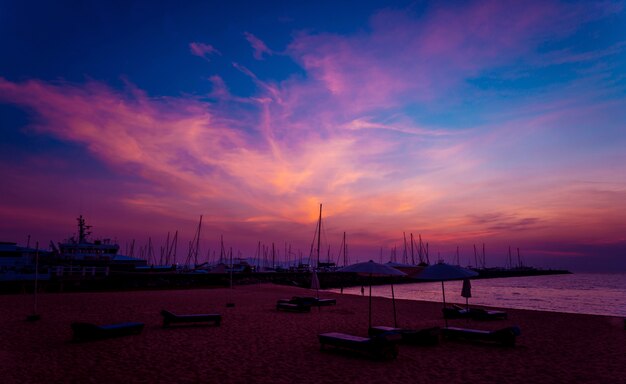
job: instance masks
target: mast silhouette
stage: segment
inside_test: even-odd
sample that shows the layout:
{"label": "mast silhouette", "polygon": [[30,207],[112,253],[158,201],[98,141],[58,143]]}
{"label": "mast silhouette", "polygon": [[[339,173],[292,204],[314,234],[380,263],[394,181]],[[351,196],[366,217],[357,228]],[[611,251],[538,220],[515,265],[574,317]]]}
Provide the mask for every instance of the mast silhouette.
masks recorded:
{"label": "mast silhouette", "polygon": [[317,246],[317,263],[316,267],[319,268],[320,258],[321,237],[321,230],[322,210],[322,205],[320,202],[320,207],[318,223]]}

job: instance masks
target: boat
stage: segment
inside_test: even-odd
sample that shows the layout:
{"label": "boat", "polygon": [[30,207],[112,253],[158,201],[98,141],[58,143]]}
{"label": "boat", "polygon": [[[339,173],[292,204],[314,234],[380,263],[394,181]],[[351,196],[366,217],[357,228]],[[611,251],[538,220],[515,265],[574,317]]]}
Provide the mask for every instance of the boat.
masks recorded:
{"label": "boat", "polygon": [[91,226],[87,225],[85,220],[81,214],[77,219],[78,223],[78,237],[73,236],[58,244],[58,248],[52,244],[53,256],[50,264],[57,265],[88,266],[95,267],[108,267],[112,269],[125,270],[131,270],[137,267],[144,267],[148,264],[146,260],[118,254],[119,249],[119,245],[107,238],[90,241],[89,239]]}
{"label": "boat", "polygon": [[0,281],[19,281],[40,279],[41,280],[46,280],[50,278],[48,271],[38,267],[37,258],[46,259],[50,252],[34,248],[18,246],[16,242],[0,242]]}

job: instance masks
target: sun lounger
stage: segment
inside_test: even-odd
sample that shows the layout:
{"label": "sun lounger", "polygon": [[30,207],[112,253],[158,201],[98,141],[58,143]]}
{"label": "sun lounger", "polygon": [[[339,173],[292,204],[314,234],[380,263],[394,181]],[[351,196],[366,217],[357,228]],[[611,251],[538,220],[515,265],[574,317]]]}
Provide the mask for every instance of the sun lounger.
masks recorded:
{"label": "sun lounger", "polygon": [[441,329],[443,336],[452,340],[461,339],[470,341],[487,342],[499,343],[505,346],[514,346],[516,342],[516,337],[521,334],[520,328],[516,326],[513,326],[491,331],[452,327],[445,327]]}
{"label": "sun lounger", "polygon": [[313,302],[313,305],[320,306],[325,306],[336,305],[336,299],[324,299],[318,298],[317,300]]}
{"label": "sun lounger", "polygon": [[440,327],[436,327],[421,329],[411,329],[399,328],[384,326],[375,326],[370,328],[368,334],[371,336],[376,336],[385,333],[391,332],[400,334],[402,338],[402,343],[414,345],[421,345],[426,346],[437,345],[439,342]]}
{"label": "sun lounger", "polygon": [[479,308],[470,308],[470,317],[474,320],[498,320],[507,319],[508,315],[507,313],[503,311],[491,310],[487,310]]}
{"label": "sun lounger", "polygon": [[508,315],[505,311],[487,310],[479,308],[469,308],[469,310],[463,307],[456,305],[452,305],[452,307],[446,307],[442,309],[444,318],[448,319],[469,318],[476,320],[493,320],[506,319]]}
{"label": "sun lounger", "polygon": [[470,316],[470,311],[467,310],[463,308],[457,306],[453,306],[451,307],[446,307],[442,308],[442,313],[443,311],[444,318],[448,319],[469,318]]}
{"label": "sun lounger", "polygon": [[385,333],[372,337],[363,337],[351,335],[343,333],[332,332],[318,335],[321,350],[324,350],[326,346],[331,346],[335,348],[347,350],[367,355],[377,359],[383,359],[387,360],[396,358],[398,354],[398,343],[402,337],[397,333]]}
{"label": "sun lounger", "polygon": [[323,299],[314,297],[304,296],[294,296],[290,299],[281,299],[277,302],[283,302],[293,304],[299,304],[313,306],[323,306],[336,305],[336,299]]}
{"label": "sun lounger", "polygon": [[288,302],[278,301],[275,309],[280,310],[294,312],[310,312],[311,308],[311,305],[307,304],[300,304]]}
{"label": "sun lounger", "polygon": [[175,314],[166,310],[162,310],[161,314],[163,317],[163,327],[168,327],[174,324],[195,324],[212,323],[218,326],[221,324],[221,314],[191,314],[181,315]]}
{"label": "sun lounger", "polygon": [[71,326],[73,333],[74,341],[83,341],[103,339],[123,336],[140,334],[144,327],[144,323],[134,322],[130,322],[114,324],[99,326],[91,323],[79,322],[73,322]]}

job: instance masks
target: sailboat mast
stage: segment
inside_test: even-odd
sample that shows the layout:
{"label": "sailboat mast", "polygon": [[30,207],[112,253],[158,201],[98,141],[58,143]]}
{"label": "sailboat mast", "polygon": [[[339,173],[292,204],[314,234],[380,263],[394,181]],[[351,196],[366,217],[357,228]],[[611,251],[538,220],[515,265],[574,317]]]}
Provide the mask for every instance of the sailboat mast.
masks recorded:
{"label": "sailboat mast", "polygon": [[199,243],[201,230],[202,220],[202,216],[201,214],[199,222],[197,235],[196,240],[195,252],[194,261],[194,265],[197,266],[198,262]]}
{"label": "sailboat mast", "polygon": [[475,261],[474,264],[475,268],[479,268],[478,267],[477,250],[475,244],[473,245],[474,247],[474,257]]}
{"label": "sailboat mast", "polygon": [[173,246],[174,247],[170,249],[170,256],[174,256],[173,257],[172,259],[175,264],[177,263],[177,250],[178,234],[178,230],[176,230],[173,241],[172,240]]}
{"label": "sailboat mast", "polygon": [[166,242],[166,246],[161,248],[160,263],[158,264],[163,265],[164,265],[164,258],[165,260],[165,264],[169,264],[169,256],[170,238],[170,233],[168,230]]}
{"label": "sailboat mast", "polygon": [[413,265],[417,264],[415,263],[414,250],[414,242],[413,233],[410,234],[411,248],[411,264]]}
{"label": "sailboat mast", "polygon": [[229,253],[230,261],[230,287],[232,290],[233,286],[233,254],[232,247],[230,247],[230,255]]}
{"label": "sailboat mast", "polygon": [[407,233],[403,232],[404,242],[403,259],[403,263],[406,264],[408,263],[408,259],[407,261],[408,255],[408,250],[407,243],[406,234]]}
{"label": "sailboat mast", "polygon": [[219,262],[224,264],[226,263],[225,256],[226,258],[225,252],[223,239],[223,235],[221,235],[220,238],[220,245],[221,249],[220,254],[220,260]]}
{"label": "sailboat mast", "polygon": [[348,265],[347,250],[346,236],[346,232],[343,233],[344,254],[343,257],[344,255],[343,265],[344,267]]}
{"label": "sailboat mast", "polygon": [[261,243],[259,240],[258,243],[256,257],[256,261],[257,271],[260,271],[261,265],[260,266],[261,252]]}
{"label": "sailboat mast", "polygon": [[422,237],[421,239],[421,234],[418,234],[419,238],[419,243],[418,252],[420,263],[420,264],[424,263],[423,246]]}
{"label": "sailboat mast", "polygon": [[317,268],[319,268],[320,257],[321,237],[321,231],[322,209],[322,205],[320,202],[320,209],[318,223],[318,231],[317,238],[318,242],[317,247]]}
{"label": "sailboat mast", "polygon": [[485,247],[485,243],[483,243],[482,254],[482,268],[485,269],[486,267],[486,258]]}

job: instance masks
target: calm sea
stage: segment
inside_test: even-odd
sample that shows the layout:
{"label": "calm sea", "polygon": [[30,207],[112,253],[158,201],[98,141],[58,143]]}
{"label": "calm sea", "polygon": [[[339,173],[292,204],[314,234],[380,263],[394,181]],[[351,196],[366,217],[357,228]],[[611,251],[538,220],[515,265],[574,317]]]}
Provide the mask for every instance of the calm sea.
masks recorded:
{"label": "calm sea", "polygon": [[[562,312],[606,315],[626,317],[626,274],[571,274],[567,275],[558,275],[472,280],[470,304],[502,308],[510,308]],[[441,282],[428,283],[404,284],[394,286],[395,297],[401,299],[442,302]],[[461,296],[462,281],[450,281],[444,283],[445,288],[446,302],[464,304],[466,299]],[[391,298],[391,290],[389,286],[374,286],[371,295]],[[361,287],[344,288],[343,293],[361,295]]]}

